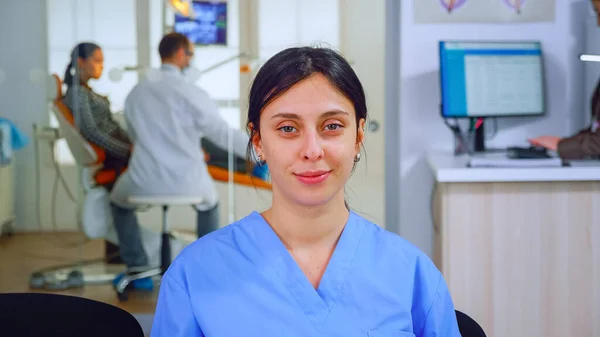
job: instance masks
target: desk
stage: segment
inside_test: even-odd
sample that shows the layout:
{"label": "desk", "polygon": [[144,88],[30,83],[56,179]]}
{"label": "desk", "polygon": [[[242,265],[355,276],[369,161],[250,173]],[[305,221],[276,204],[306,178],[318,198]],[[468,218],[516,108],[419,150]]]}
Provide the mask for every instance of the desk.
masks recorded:
{"label": "desk", "polygon": [[446,279],[457,309],[465,311],[481,324],[489,337],[509,336],[513,337],[538,336],[550,337],[569,336],[600,336],[600,209],[600,162],[572,162],[573,167],[550,168],[466,168],[468,157],[456,157],[451,154],[433,153],[428,159],[436,181],[433,197],[434,247],[434,260]]}

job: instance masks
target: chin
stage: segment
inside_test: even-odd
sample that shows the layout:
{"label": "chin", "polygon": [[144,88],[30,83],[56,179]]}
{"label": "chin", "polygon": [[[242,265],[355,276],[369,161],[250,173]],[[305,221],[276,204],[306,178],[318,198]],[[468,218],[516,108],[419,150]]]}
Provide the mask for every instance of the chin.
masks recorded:
{"label": "chin", "polygon": [[324,186],[320,188],[302,186],[296,189],[290,196],[294,204],[296,204],[305,207],[316,207],[324,205],[328,203],[332,200],[338,195],[340,189],[333,189],[332,186]]}
{"label": "chin", "polygon": [[297,205],[302,207],[309,208],[319,207],[327,204],[330,200],[331,199],[325,198],[318,198],[320,199],[315,198],[311,199],[297,197],[293,199],[293,203]]}

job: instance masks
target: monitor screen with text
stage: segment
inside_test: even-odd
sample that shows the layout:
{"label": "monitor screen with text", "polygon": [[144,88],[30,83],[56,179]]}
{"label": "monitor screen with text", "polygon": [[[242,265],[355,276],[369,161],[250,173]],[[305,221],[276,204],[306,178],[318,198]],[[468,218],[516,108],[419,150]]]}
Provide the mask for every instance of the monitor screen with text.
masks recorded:
{"label": "monitor screen with text", "polygon": [[439,46],[440,58],[440,76],[442,117],[490,117],[542,115],[544,111],[544,73],[542,58],[542,50],[540,42],[456,42],[442,41]]}
{"label": "monitor screen with text", "polygon": [[188,37],[191,42],[195,45],[218,45],[227,46],[227,14],[228,10],[227,6],[227,2],[217,1],[194,0],[191,2],[195,14],[195,18],[191,18],[185,17],[179,14],[175,14],[174,31],[182,34]]}

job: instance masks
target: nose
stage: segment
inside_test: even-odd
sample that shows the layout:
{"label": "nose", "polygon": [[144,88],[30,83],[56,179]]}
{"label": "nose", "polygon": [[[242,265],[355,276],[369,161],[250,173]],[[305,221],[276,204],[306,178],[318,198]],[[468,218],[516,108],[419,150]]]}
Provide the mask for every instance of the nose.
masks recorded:
{"label": "nose", "polygon": [[317,161],[323,158],[324,153],[322,145],[321,140],[316,132],[305,132],[304,146],[301,154],[304,160]]}

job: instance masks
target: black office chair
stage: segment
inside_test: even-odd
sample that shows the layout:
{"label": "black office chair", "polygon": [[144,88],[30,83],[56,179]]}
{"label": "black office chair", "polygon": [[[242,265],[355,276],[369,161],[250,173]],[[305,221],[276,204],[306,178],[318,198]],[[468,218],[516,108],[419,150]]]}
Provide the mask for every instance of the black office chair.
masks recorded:
{"label": "black office chair", "polygon": [[463,337],[486,337],[485,333],[481,326],[473,319],[466,314],[457,310],[456,309],[456,314],[459,330],[462,336]]}
{"label": "black office chair", "polygon": [[55,336],[68,337],[104,337],[108,336],[113,337],[144,337],[144,333],[138,321],[129,313],[117,307],[104,303],[84,298],[71,296],[41,293],[8,293],[0,295],[0,335],[5,336],[51,337]]}

